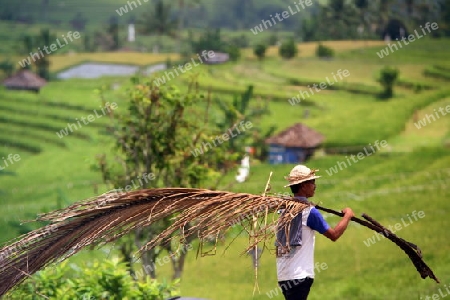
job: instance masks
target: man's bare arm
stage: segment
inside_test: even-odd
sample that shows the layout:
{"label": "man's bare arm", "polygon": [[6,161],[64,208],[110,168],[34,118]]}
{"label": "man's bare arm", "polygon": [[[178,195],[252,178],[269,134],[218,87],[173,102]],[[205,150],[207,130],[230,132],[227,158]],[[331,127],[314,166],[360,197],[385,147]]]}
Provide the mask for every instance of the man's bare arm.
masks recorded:
{"label": "man's bare arm", "polygon": [[324,234],[326,237],[333,241],[333,242],[338,240],[346,230],[349,223],[351,219],[354,215],[353,211],[349,208],[345,208],[342,212],[344,213],[344,216],[334,228],[329,228]]}

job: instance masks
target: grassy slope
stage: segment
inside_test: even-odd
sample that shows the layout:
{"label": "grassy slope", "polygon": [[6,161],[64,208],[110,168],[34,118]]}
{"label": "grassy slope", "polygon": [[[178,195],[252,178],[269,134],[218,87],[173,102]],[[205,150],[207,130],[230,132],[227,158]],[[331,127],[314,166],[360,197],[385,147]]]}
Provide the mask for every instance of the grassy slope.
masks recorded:
{"label": "grassy slope", "polygon": [[[348,93],[345,88],[355,85],[363,85],[376,93],[380,91],[376,78],[381,67],[380,60],[376,54],[377,48],[364,48],[353,53],[352,58],[343,51],[336,60],[328,61],[304,56],[291,61],[284,61],[271,55],[262,65],[252,61],[231,65],[226,65],[212,68],[207,66],[196,67],[194,72],[200,74],[200,84],[218,90],[243,90],[250,84],[254,85],[256,93],[269,102],[271,115],[262,122],[263,129],[275,124],[281,130],[292,124],[294,120],[301,121],[323,133],[327,138],[326,142],[328,146],[364,145],[374,141],[374,136],[378,139],[391,139],[404,129],[405,124],[416,109],[420,109],[448,95],[449,90],[436,89],[416,94],[412,89],[397,88],[397,98],[387,102],[379,100],[372,92],[367,95]],[[398,63],[389,57],[382,61],[400,68],[401,80],[445,88],[444,82],[423,76],[422,71],[432,61],[428,58],[423,60],[413,60],[414,56],[421,59],[423,52],[430,51],[434,46],[440,50],[435,53],[437,58],[445,55],[442,45],[432,41],[429,46],[427,43],[418,44],[412,49],[408,49],[404,63]],[[311,94],[300,105],[290,106],[287,100],[299,96],[299,91],[308,91],[308,86],[293,86],[288,79],[300,79],[318,82],[326,82],[327,78],[334,83],[333,75],[339,70],[348,70],[350,76],[342,79],[337,77],[336,85],[341,85],[343,90],[338,92],[327,89]],[[336,42],[334,49],[349,49],[352,45],[347,42]],[[311,48],[315,43],[310,43],[299,47]],[[177,82],[188,77],[185,75],[174,81]],[[307,108],[309,115],[307,119],[303,117]],[[312,101],[317,105],[313,106],[305,104]],[[448,46],[448,40],[441,43]],[[286,116],[282,118],[275,118],[280,115]]]}
{"label": "grassy slope", "polygon": [[[275,77],[276,73],[319,81],[339,68],[354,70],[349,81],[375,86],[373,72],[364,72],[363,61],[367,69],[376,70],[381,62],[373,58],[375,49],[368,49],[347,55],[344,51],[341,57],[331,62],[300,58],[286,63],[272,57],[264,66],[264,72],[258,72],[260,67],[256,64],[230,65],[211,69],[200,69],[205,84],[221,84],[230,89],[243,87],[249,83],[254,83],[257,91],[263,88],[272,93],[285,93],[286,102],[272,101],[268,104],[272,114],[263,120],[264,127],[274,122],[281,129],[297,121],[304,122],[325,133],[328,139],[347,145],[372,142],[385,138],[395,151],[369,157],[330,177],[325,171],[346,158],[342,156],[315,157],[309,164],[321,170],[322,177],[316,200],[336,209],[350,205],[358,213],[366,212],[384,224],[392,226],[414,210],[422,210],[427,214],[425,218],[402,230],[399,235],[418,244],[425,254],[426,259],[444,283],[450,282],[447,272],[449,243],[445,238],[449,220],[444,217],[450,208],[445,200],[449,193],[445,183],[438,182],[450,176],[443,170],[450,163],[449,157],[435,136],[437,125],[433,124],[421,130],[420,134],[434,139],[429,145],[438,148],[429,148],[410,153],[400,152],[424,145],[401,136],[416,134],[409,121],[415,109],[424,109],[419,115],[445,104],[447,92],[437,91],[415,94],[410,90],[401,90],[398,97],[388,102],[379,102],[372,96],[350,94],[344,91],[327,91],[311,99],[320,104],[322,108],[311,108],[311,118],[302,120],[303,106],[291,107],[286,100],[296,89],[286,84],[285,79]],[[0,202],[7,213],[0,220],[0,225],[4,228],[3,241],[16,236],[20,231],[19,221],[56,207],[59,192],[64,204],[96,195],[90,182],[100,181],[100,175],[88,170],[96,155],[107,148],[97,126],[86,126],[78,131],[90,136],[90,141],[71,136],[62,139],[66,148],[37,141],[18,134],[14,138],[26,143],[36,143],[45,150],[37,155],[21,152],[21,161],[7,169],[14,176],[0,176]],[[316,261],[327,263],[328,269],[319,273],[310,299],[409,299],[436,292],[437,286],[430,281],[421,281],[404,254],[388,241],[382,241],[368,248],[362,242],[373,234],[367,230],[353,225],[350,231],[335,245],[321,237],[317,238]],[[88,114],[99,106],[98,97],[92,91],[102,85],[107,86],[113,82],[123,82],[123,79],[77,80],[50,83],[39,96],[0,90],[0,105],[9,108],[11,118],[24,118],[24,101],[33,103],[28,110],[37,113],[34,119],[63,128],[67,125],[66,117],[74,119]],[[195,260],[194,255],[188,257],[182,288],[183,295],[194,295],[212,299],[250,299],[253,286],[253,275],[249,257],[238,256],[246,241],[241,237],[227,254]],[[283,178],[292,166],[272,166],[262,164],[253,166],[250,180],[244,184],[231,188],[236,191],[260,193],[270,170],[275,172],[272,184],[274,192],[282,191]],[[419,51],[411,51],[399,66],[407,79],[413,80],[434,81],[421,76],[421,67],[433,63],[432,58],[419,55],[421,61],[416,63],[414,57]],[[267,299],[264,293],[276,287],[274,256],[266,252],[262,259],[259,280],[263,294],[255,299]],[[62,109],[51,105],[36,105],[40,103],[54,102],[82,106],[81,110]],[[20,149],[0,147],[0,154],[19,153]],[[120,89],[117,95],[108,94],[121,107]],[[423,43],[416,45],[429,49],[442,46]],[[41,134],[50,139],[56,133],[43,130]],[[84,253],[73,260],[87,259],[91,253]],[[168,265],[160,268],[161,275],[168,274]],[[1,131],[0,138],[11,138],[5,131]],[[64,118],[52,120],[50,114],[56,114]],[[439,137],[449,132],[439,127]],[[327,217],[331,224],[337,223],[337,218]],[[436,57],[443,56],[442,51],[437,51]],[[32,135],[38,129],[27,129]],[[389,173],[391,177],[379,177]],[[25,130],[19,127],[15,131]],[[101,186],[99,192],[106,188]]]}
{"label": "grassy slope", "polygon": [[[20,126],[14,123],[2,124],[5,128],[1,135],[2,139],[14,141],[18,140],[27,145],[38,147],[44,150],[38,155],[32,155],[25,149],[7,146],[8,143],[2,143],[0,154],[19,154],[21,158],[20,162],[9,167],[4,171],[12,172],[10,176],[2,176],[0,200],[7,214],[0,220],[0,224],[5,228],[11,228],[2,234],[3,241],[11,238],[27,229],[16,225],[22,220],[34,217],[36,213],[53,209],[57,207],[57,198],[60,197],[63,205],[81,199],[92,196],[94,192],[92,183],[101,181],[97,173],[90,171],[90,165],[94,163],[95,155],[103,152],[104,147],[104,138],[98,133],[108,122],[105,117],[99,118],[60,139],[53,128],[60,130],[66,127],[68,123],[76,123],[76,118],[86,117],[90,114],[94,114],[94,109],[101,116],[101,102],[93,90],[113,82],[122,80],[107,79],[95,81],[85,80],[53,83],[43,89],[39,95],[22,92],[1,91],[0,104],[12,110],[6,116],[12,119],[17,119],[22,122]],[[48,129],[37,128],[31,124],[45,124],[52,127]],[[120,99],[109,99],[120,103]],[[59,119],[54,119],[51,115],[57,115]],[[55,145],[56,141],[64,145]]]}
{"label": "grassy slope", "polygon": [[[344,156],[333,156],[314,159],[310,164],[322,170],[323,179],[316,200],[335,208],[350,206],[358,213],[367,212],[385,225],[395,225],[414,210],[423,210],[427,217],[398,233],[403,237],[418,243],[426,253],[425,257],[444,283],[449,281],[445,265],[449,263],[447,255],[450,245],[444,238],[444,228],[449,224],[443,217],[450,207],[443,201],[448,195],[448,170],[444,169],[450,162],[447,152],[440,150],[426,149],[410,154],[388,154],[370,157],[330,178],[324,171],[339,161],[346,161]],[[372,232],[356,226],[350,230],[339,243],[331,244],[320,236],[317,241],[316,261],[327,263],[329,268],[318,275],[311,299],[412,299],[437,292],[437,286],[431,281],[421,281],[414,268],[403,253],[387,240],[367,248],[362,241],[372,236]],[[345,92],[331,92],[312,98],[326,108],[321,110],[310,108],[312,117],[302,121],[325,133],[327,138],[347,144],[369,142],[388,137],[389,148],[397,152],[425,145],[408,141],[397,141],[397,136],[404,128],[414,110],[427,106],[434,107],[441,106],[448,91],[416,94],[409,90],[400,90],[398,98],[388,102],[379,102],[371,96],[351,95]],[[242,87],[253,82],[257,91],[265,89],[280,93],[289,89],[280,78],[269,74],[297,76],[310,79],[321,80],[340,68],[352,70],[348,81],[376,86],[375,75],[380,66],[375,50],[371,49],[354,51],[351,58],[344,53],[341,59],[329,62],[312,59],[298,59],[292,62],[268,61],[263,68],[250,64],[240,64],[230,68],[216,69],[212,72],[204,71],[202,79],[212,85]],[[223,256],[219,255],[188,261],[182,288],[183,294],[216,299],[251,299],[254,278],[249,257],[239,257],[239,251],[246,243],[244,238]],[[417,61],[416,58],[437,45],[418,44],[400,64],[390,58],[385,60],[387,64],[395,64],[400,68],[403,79],[431,84],[433,80],[423,77],[421,70],[433,60],[429,58]],[[251,179],[243,185],[233,187],[235,191],[260,193],[269,171],[275,171],[273,182],[274,191],[279,193],[283,183],[282,176],[289,170],[289,166],[268,166],[264,164],[253,167]],[[270,102],[271,116],[265,119],[265,124],[276,123],[281,129],[302,117],[304,108],[287,109],[284,102]],[[259,283],[263,294],[255,299],[267,299],[266,293],[276,287],[275,267],[272,254],[265,253],[259,272]],[[422,135],[433,136],[436,131],[428,128]],[[424,146],[438,146],[443,144],[436,141]],[[214,283],[205,280],[214,273]],[[333,225],[338,221],[335,217],[328,218]],[[440,134],[449,130],[441,127]]]}
{"label": "grassy slope", "polygon": [[[439,111],[440,108],[446,108],[450,103],[450,98],[447,98],[440,101],[436,102],[417,112],[417,115],[412,117],[405,126],[405,131],[390,141],[393,147],[399,147],[404,151],[413,148],[411,147],[430,146],[437,146],[443,143],[448,145],[449,141],[448,136],[450,125],[450,120],[447,116],[443,116]],[[427,121],[427,125],[419,129],[415,126],[420,120]],[[432,115],[436,116],[436,110],[438,113],[439,118],[436,118],[436,121],[428,122],[427,116],[428,114],[430,120],[433,120]]]}
{"label": "grassy slope", "polygon": [[[319,184],[315,201],[323,201],[324,206],[339,209],[348,206],[352,207],[357,214],[367,213],[383,224],[393,226],[403,219],[409,224],[407,216],[415,210],[424,211],[425,217],[398,232],[399,236],[419,244],[425,255],[425,259],[444,283],[448,283],[450,279],[447,267],[450,262],[447,254],[450,249],[450,244],[446,239],[445,229],[450,223],[444,216],[450,211],[450,205],[445,200],[449,195],[448,187],[435,187],[415,192],[395,193],[398,187],[421,185],[429,180],[426,173],[411,173],[411,178],[403,179],[399,176],[382,180],[373,180],[369,174],[381,175],[408,172],[427,171],[434,172],[450,163],[450,157],[441,151],[430,152],[425,155],[421,152],[407,155],[394,155],[389,158],[378,156],[368,158],[334,176],[335,184]],[[335,244],[320,236],[317,239],[316,261],[327,264],[328,268],[319,273],[310,299],[418,299],[418,295],[425,295],[436,291],[438,287],[433,281],[421,279],[404,253],[389,241],[383,240],[369,247],[365,246],[364,241],[373,235],[372,231],[353,224],[346,234]],[[241,239],[239,244],[225,254],[225,258],[220,255],[195,260],[191,257],[187,265],[182,287],[183,294],[206,297],[212,299],[251,299],[254,279],[250,257],[239,257],[239,251],[246,243],[245,239]],[[282,186],[284,182],[282,176],[288,172],[290,166],[272,167],[261,165],[253,168],[250,181],[234,190],[258,193],[260,192],[270,170],[274,171],[273,184],[274,192],[283,192]],[[266,251],[263,256],[259,273],[259,284],[263,294],[255,299],[267,299],[265,293],[276,287],[276,272],[274,262],[274,256]],[[366,193],[373,188],[380,189],[392,189],[391,193],[384,195],[366,195],[365,199],[354,200],[349,197],[336,199],[336,192],[343,193],[347,191]],[[329,180],[324,170],[344,157],[318,158],[309,164],[322,170],[323,181]],[[220,292],[209,288],[214,284],[205,279],[212,275]],[[338,218],[327,216],[327,220],[332,224],[336,224]],[[221,289],[221,283],[228,287]]]}

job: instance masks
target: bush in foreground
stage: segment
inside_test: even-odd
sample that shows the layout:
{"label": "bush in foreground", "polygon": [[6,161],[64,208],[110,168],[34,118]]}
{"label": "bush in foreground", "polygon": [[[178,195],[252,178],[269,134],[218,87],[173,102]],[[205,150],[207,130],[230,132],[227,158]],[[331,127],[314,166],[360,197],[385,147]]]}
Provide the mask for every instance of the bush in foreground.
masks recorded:
{"label": "bush in foreground", "polygon": [[7,296],[6,299],[28,300],[41,299],[45,297],[47,299],[63,300],[82,299],[111,299],[118,300],[123,299],[162,300],[178,294],[176,286],[177,280],[170,284],[153,280],[148,277],[144,280],[138,280],[133,278],[130,274],[125,264],[116,259],[94,262],[94,263],[81,269],[74,265],[68,266],[67,261],[57,265],[50,266],[43,270],[37,273],[20,285]]}

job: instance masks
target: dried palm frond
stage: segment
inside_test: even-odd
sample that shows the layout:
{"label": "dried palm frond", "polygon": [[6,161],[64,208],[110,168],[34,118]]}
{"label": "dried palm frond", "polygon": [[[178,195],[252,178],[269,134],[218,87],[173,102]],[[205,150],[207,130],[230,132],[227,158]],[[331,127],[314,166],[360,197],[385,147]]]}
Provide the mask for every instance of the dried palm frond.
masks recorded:
{"label": "dried palm frond", "polygon": [[[37,219],[51,222],[47,226],[24,235],[0,250],[0,297],[31,274],[41,269],[50,263],[69,257],[89,245],[96,245],[100,246],[113,241],[135,229],[145,227],[166,217],[174,216],[174,222],[154,239],[144,246],[141,250],[145,250],[170,241],[175,232],[180,231],[181,242],[189,235],[196,235],[202,240],[211,235],[218,235],[233,225],[247,220],[251,221],[253,215],[267,215],[282,206],[287,208],[292,213],[284,215],[280,222],[288,226],[293,218],[309,204],[297,202],[290,199],[199,189],[175,188],[164,188],[162,189],[147,189],[125,193],[108,193],[84,202],[77,203],[61,210],[42,215]],[[261,242],[273,237],[273,222],[268,223],[258,222],[257,226],[251,229],[254,238],[249,243],[248,250]],[[188,222],[192,225],[187,227]]]}
{"label": "dried palm frond", "polygon": [[[252,238],[249,241],[248,247],[243,253],[254,247],[259,243],[271,240],[274,236],[276,226],[288,228],[293,218],[311,204],[299,202],[292,198],[286,198],[200,189],[176,188],[164,188],[160,189],[147,189],[123,193],[109,193],[75,204],[63,209],[39,216],[38,220],[50,221],[48,226],[30,232],[9,243],[0,250],[0,297],[27,277],[49,264],[66,258],[78,252],[85,247],[92,245],[100,246],[113,241],[135,229],[152,225],[156,221],[172,216],[174,222],[155,238],[143,246],[142,251],[169,242],[176,233],[182,243],[189,235],[195,235],[202,241],[208,236],[221,234],[235,224],[249,224],[248,228],[244,227]],[[415,264],[423,279],[428,276],[437,280],[432,271],[419,256],[420,264]],[[288,213],[282,214],[278,219],[267,222],[268,215],[282,208]],[[403,249],[413,245],[398,238],[393,241]],[[373,230],[380,230],[378,226],[373,225]],[[255,222],[255,216],[261,221]]]}

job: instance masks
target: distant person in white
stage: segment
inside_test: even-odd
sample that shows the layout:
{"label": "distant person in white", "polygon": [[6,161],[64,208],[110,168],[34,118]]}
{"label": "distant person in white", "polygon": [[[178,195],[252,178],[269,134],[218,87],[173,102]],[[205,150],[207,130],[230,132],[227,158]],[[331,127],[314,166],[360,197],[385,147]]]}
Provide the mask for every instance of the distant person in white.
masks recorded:
{"label": "distant person in white", "polygon": [[343,209],[344,216],[337,225],[333,229],[329,226],[320,213],[307,198],[313,197],[316,190],[315,179],[321,177],[315,175],[316,170],[312,170],[303,165],[297,165],[291,170],[290,174],[286,178],[290,183],[284,187],[290,187],[292,192],[297,200],[311,204],[294,218],[290,226],[289,237],[287,240],[285,228],[279,228],[277,232],[276,250],[277,258],[277,272],[278,282],[286,300],[306,300],[314,280],[314,259],[315,231],[316,231],[334,241],[338,240],[345,230],[354,214],[350,208]]}
{"label": "distant person in white", "polygon": [[238,170],[238,175],[236,176],[236,180],[240,183],[241,183],[245,182],[249,175],[250,163],[250,159],[248,155],[244,155],[246,156],[241,160],[241,166]]}

